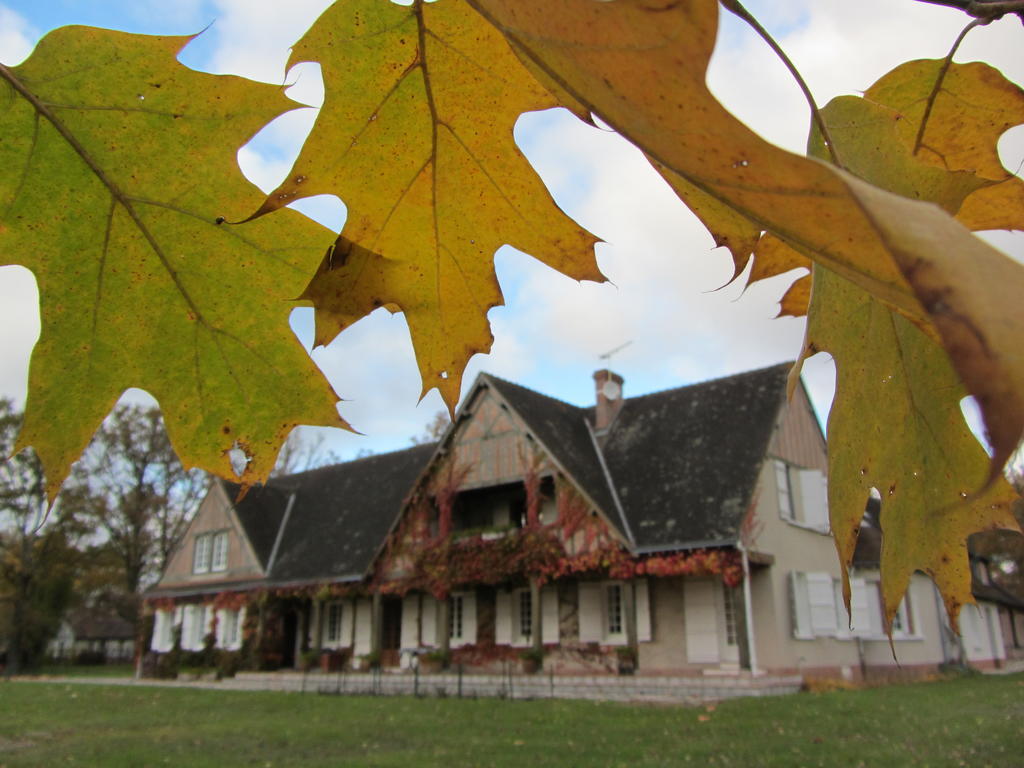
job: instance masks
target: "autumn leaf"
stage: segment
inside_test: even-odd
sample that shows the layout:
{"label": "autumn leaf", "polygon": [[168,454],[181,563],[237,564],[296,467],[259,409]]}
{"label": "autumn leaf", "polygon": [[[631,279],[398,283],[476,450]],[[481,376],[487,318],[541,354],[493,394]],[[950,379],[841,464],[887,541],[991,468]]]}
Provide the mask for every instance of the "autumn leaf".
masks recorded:
{"label": "autumn leaf", "polygon": [[871,488],[881,492],[883,541],[881,557],[883,603],[888,622],[892,620],[916,570],[927,572],[939,588],[954,626],[961,605],[973,601],[966,538],[974,532],[995,528],[1017,529],[1010,507],[1018,495],[1001,477],[978,498],[967,498],[985,483],[990,459],[964,423],[959,401],[967,394],[943,350],[907,319],[850,282],[816,264],[807,331],[807,352],[828,351],[836,364],[836,393],[828,421],[829,478],[828,486],[830,521],[843,570],[844,592],[849,610],[850,589],[848,572]]}
{"label": "autumn leaf", "polygon": [[566,0],[555,5],[539,0],[467,0],[504,33],[522,56],[557,80],[564,91],[642,149],[654,161],[702,192],[696,207],[716,205],[736,211],[757,229],[768,231],[801,254],[845,277],[907,316],[941,341],[962,380],[979,402],[994,450],[989,477],[995,477],[1024,434],[1024,318],[1019,308],[1024,289],[1024,269],[1003,254],[976,239],[950,217],[927,203],[909,200],[866,183],[828,163],[791,154],[764,141],[724,109],[706,87],[705,74],[716,36],[718,7],[716,0],[618,0],[612,3]]}
{"label": "autumn leaf", "polygon": [[556,107],[559,103],[520,61],[500,35],[461,0],[401,6],[379,0],[348,0],[331,6],[295,47],[290,64],[314,60],[322,67],[326,91],[324,106],[287,180],[267,198],[257,215],[269,212],[297,198],[319,194],[336,194],[348,206],[348,217],[342,236],[303,295],[316,305],[316,344],[326,344],[347,325],[377,307],[395,305],[406,314],[426,392],[436,386],[451,408],[459,399],[463,369],[473,353],[489,351],[492,338],[485,313],[503,302],[492,263],[495,250],[506,243],[577,279],[603,280],[593,256],[594,238],[574,224],[558,208],[513,141],[513,127],[522,112]]}
{"label": "autumn leaf", "polygon": [[183,463],[232,477],[229,451],[236,445],[251,457],[242,479],[247,484],[267,478],[283,440],[297,423],[343,426],[336,409],[336,396],[288,328],[289,301],[299,293],[333,235],[296,212],[237,228],[218,222],[218,216],[241,217],[262,195],[240,175],[235,153],[259,128],[291,105],[277,87],[190,71],[174,58],[189,38],[152,37],[68,26],[47,35],[24,65],[0,69],[3,109],[0,113],[0,261],[32,269],[39,286],[42,330],[32,358],[25,419],[18,448],[32,445],[44,463],[51,500],[98,426],[127,387],[143,387],[160,401],[170,438]]}
{"label": "autumn leaf", "polygon": [[[970,533],[995,528],[1018,529],[1010,508],[1018,494],[1000,477],[979,496],[973,492],[985,486],[990,459],[964,423],[959,401],[967,394],[943,349],[900,314],[850,282],[816,264],[804,354],[828,350],[838,368],[836,394],[828,425],[830,518],[843,571],[847,609],[850,596],[848,574],[868,494],[873,487],[881,493],[883,599],[888,620],[894,616],[915,569],[929,573],[939,587],[954,623],[962,604],[973,601],[966,542]],[[828,130],[852,172],[912,199],[931,200],[950,212],[961,211],[971,196],[999,181],[1001,174],[990,161],[996,140],[1005,128],[973,133],[977,143],[968,151],[954,152],[954,146],[962,146],[961,121],[948,119],[952,96],[936,100],[932,114],[945,131],[926,125],[931,148],[928,153],[915,152],[917,130],[907,131],[912,121],[901,112],[866,98],[892,96],[884,85],[899,81],[905,90],[913,85],[904,78],[909,69],[926,82],[916,84],[926,94],[938,74],[938,62],[928,68],[915,61],[887,75],[863,97],[839,97],[821,111]],[[971,93],[982,104],[1002,85],[982,69],[953,67],[950,72],[959,83],[970,82]],[[809,143],[810,151],[822,157],[827,151],[816,131]]]}

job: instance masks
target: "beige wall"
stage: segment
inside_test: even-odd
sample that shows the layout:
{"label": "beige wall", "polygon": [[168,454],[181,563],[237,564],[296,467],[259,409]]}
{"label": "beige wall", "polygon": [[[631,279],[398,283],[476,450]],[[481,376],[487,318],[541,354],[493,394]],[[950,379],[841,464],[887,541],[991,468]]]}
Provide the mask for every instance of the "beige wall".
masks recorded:
{"label": "beige wall", "polygon": [[[861,646],[865,663],[872,666],[889,667],[896,665],[887,638],[863,639],[860,644],[854,638],[822,637],[799,639],[794,637],[789,578],[791,572],[814,572],[830,574],[837,581],[840,577],[840,566],[832,536],[783,519],[780,514],[773,459],[780,458],[799,468],[827,470],[824,443],[802,388],[798,388],[789,407],[785,409],[770,443],[769,454],[760,474],[755,514],[754,539],[747,546],[753,551],[772,555],[775,561],[769,566],[753,566],[751,584],[754,634],[758,665],[765,670],[808,670],[830,668],[857,674],[861,663]],[[897,660],[903,665],[928,665],[942,663],[943,655],[934,587],[928,577],[918,574],[913,577],[909,591],[917,637],[894,639]],[[846,624],[843,608],[839,606],[840,636]],[[877,579],[877,571],[854,575]]]}
{"label": "beige wall", "polygon": [[[263,572],[244,535],[232,508],[232,504],[221,484],[215,482],[200,506],[179,547],[171,557],[166,571],[159,584],[160,589],[187,586],[200,586],[222,582],[232,582],[263,577]],[[196,574],[192,572],[195,541],[197,536],[223,530],[228,530],[227,568],[223,571]]]}

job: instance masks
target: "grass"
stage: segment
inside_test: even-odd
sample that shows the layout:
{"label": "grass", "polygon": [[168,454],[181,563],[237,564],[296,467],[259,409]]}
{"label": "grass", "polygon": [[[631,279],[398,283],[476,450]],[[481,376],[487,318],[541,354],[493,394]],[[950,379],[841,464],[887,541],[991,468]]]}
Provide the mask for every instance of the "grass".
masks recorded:
{"label": "grass", "polygon": [[682,708],[562,701],[522,701],[344,697],[274,693],[17,682],[0,684],[0,767],[80,765],[93,766],[335,766],[530,766],[803,766],[958,766],[1011,768],[1024,765],[1024,675],[994,677],[971,677],[941,682],[725,702],[716,707]]}
{"label": "grass", "polygon": [[132,677],[134,673],[134,666],[130,663],[125,664],[78,665],[64,664],[47,664],[31,671],[31,675],[47,676],[100,678],[105,677]]}

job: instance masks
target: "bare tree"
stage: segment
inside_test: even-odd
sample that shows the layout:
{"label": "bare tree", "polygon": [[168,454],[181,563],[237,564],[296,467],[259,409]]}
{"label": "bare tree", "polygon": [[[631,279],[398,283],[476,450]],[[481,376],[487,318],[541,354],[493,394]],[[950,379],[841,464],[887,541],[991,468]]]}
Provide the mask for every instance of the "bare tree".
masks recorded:
{"label": "bare tree", "polygon": [[123,570],[123,588],[129,594],[136,594],[164,571],[171,554],[177,546],[209,485],[208,475],[199,470],[184,470],[168,439],[158,408],[122,405],[114,410],[97,433],[73,471],[71,484],[82,496],[85,516],[106,538],[106,544],[117,556]]}
{"label": "bare tree", "polygon": [[270,477],[280,477],[340,462],[341,457],[332,450],[325,449],[326,438],[323,433],[311,433],[305,430],[297,429],[292,431],[279,454],[275,467]]}
{"label": "bare tree", "polygon": [[[51,508],[47,501],[42,464],[33,452],[27,449],[0,464],[0,596],[5,604],[0,628],[7,639],[7,656],[6,675],[16,674],[37,659],[56,630],[63,613],[71,601],[78,551],[75,547],[86,531],[74,514],[77,505],[69,503],[68,494],[62,493]],[[22,417],[9,399],[0,399],[0,455],[7,456],[12,452]]]}
{"label": "bare tree", "polygon": [[444,410],[438,410],[431,420],[425,425],[423,433],[414,436],[410,438],[410,442],[414,445],[420,445],[435,442],[441,438],[444,434],[451,422],[448,412]]}

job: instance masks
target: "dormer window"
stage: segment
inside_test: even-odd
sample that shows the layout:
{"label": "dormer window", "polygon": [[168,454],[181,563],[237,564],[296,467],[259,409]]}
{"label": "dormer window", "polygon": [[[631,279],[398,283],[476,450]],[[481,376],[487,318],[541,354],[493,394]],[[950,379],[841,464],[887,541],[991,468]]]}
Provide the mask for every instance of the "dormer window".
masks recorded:
{"label": "dormer window", "polygon": [[218,531],[198,535],[195,539],[193,563],[193,573],[200,574],[227,570],[228,536],[228,531]]}

